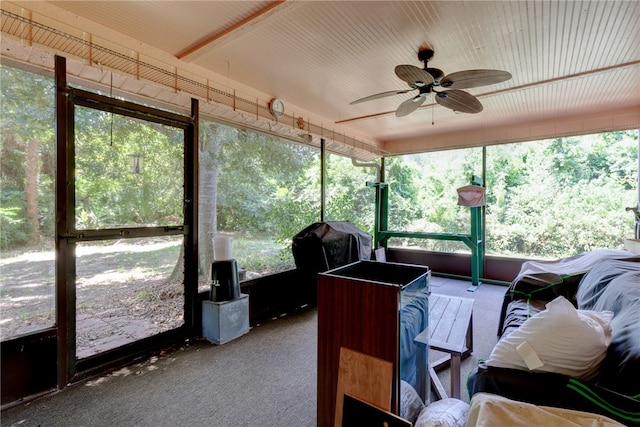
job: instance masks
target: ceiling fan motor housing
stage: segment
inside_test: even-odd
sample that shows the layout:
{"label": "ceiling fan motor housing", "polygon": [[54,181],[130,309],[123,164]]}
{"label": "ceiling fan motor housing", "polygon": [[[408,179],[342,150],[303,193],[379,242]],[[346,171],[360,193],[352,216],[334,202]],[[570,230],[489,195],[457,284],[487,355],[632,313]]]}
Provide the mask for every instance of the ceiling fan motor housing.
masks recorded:
{"label": "ceiling fan motor housing", "polygon": [[424,70],[428,72],[432,76],[434,80],[433,84],[437,85],[440,83],[440,79],[444,76],[444,72],[437,68],[428,68],[428,62],[433,58],[434,54],[434,50],[426,48],[419,50],[418,55],[418,59],[424,63]]}
{"label": "ceiling fan motor housing", "polygon": [[423,62],[427,62],[432,59],[435,50],[427,48],[425,49],[420,49],[418,52],[418,59]]}
{"label": "ceiling fan motor housing", "polygon": [[425,72],[426,71],[432,76],[434,80],[434,84],[437,85],[441,82],[440,81],[444,76],[444,72],[441,70],[437,68],[425,68]]}

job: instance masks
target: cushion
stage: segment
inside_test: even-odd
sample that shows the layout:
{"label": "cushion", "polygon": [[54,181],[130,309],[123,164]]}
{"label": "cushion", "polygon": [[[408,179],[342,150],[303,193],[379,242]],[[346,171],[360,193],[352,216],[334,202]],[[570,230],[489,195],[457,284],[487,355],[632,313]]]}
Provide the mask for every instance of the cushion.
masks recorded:
{"label": "cushion", "polygon": [[635,266],[635,271],[627,271],[616,276],[598,295],[592,309],[600,311],[608,310],[614,312],[614,317],[611,323],[613,337],[612,342],[618,345],[624,356],[624,359],[640,357],[640,334],[637,327],[640,323],[640,262],[627,263]]}
{"label": "cushion", "polygon": [[601,370],[597,378],[598,385],[617,392],[627,396],[635,396],[640,406],[640,381],[636,380],[629,380],[640,378],[640,354],[629,355],[625,344],[621,342],[617,343],[612,341],[605,358],[601,366]]}
{"label": "cushion", "polygon": [[522,264],[520,271],[514,282],[519,281],[522,276],[540,273],[554,273],[560,275],[572,275],[577,273],[589,271],[604,260],[632,257],[634,254],[630,251],[614,249],[598,249],[571,257],[564,258],[554,261],[527,261]]}
{"label": "cushion", "polygon": [[[486,392],[500,395],[515,400],[524,401],[537,405],[559,407],[601,414],[619,421],[626,425],[635,425],[640,427],[640,401],[595,384],[555,373],[538,373],[522,370],[488,367],[485,362],[480,361],[475,371],[471,373],[468,380],[469,394],[473,400],[478,393]],[[626,379],[628,383],[636,383],[631,378],[640,378],[631,376]],[[468,422],[471,418],[471,409]]]}
{"label": "cushion", "polygon": [[410,384],[405,381],[401,381],[400,404],[400,416],[405,419],[410,421],[415,425],[416,420],[421,412],[425,407],[424,403],[415,389]]}
{"label": "cushion", "polygon": [[536,372],[552,372],[586,380],[595,377],[611,341],[611,321],[614,313],[607,311],[600,312],[583,310],[578,310],[565,298],[560,296],[547,304],[546,309],[526,320],[521,327],[501,339],[496,345],[486,363],[490,366],[504,368],[530,370]]}
{"label": "cushion", "polygon": [[456,398],[446,398],[432,403],[424,408],[415,423],[415,427],[465,427],[470,405]]}
{"label": "cushion", "polygon": [[505,336],[517,329],[528,319],[538,313],[546,309],[546,301],[531,299],[533,300],[523,300],[519,299],[511,302],[507,305],[506,312],[501,333],[501,336]]}
{"label": "cushion", "polygon": [[581,309],[596,310],[595,306],[605,290],[609,287],[610,283],[615,280],[620,276],[626,273],[640,272],[640,257],[632,257],[624,259],[616,259],[604,260],[598,264],[586,274],[580,284],[576,295],[577,307]]}
{"label": "cushion", "polygon": [[[594,305],[593,310],[609,310],[614,312],[614,317],[611,324],[613,338],[602,366],[602,370],[598,378],[600,385],[630,396],[640,396],[640,381],[629,381],[630,378],[640,378],[640,330],[638,326],[640,322],[640,268],[636,271],[629,271],[616,276],[603,290]],[[639,267],[640,263],[634,263]]]}
{"label": "cushion", "polygon": [[471,427],[480,426],[556,426],[577,427],[581,426],[588,427],[617,427],[622,425],[610,418],[597,414],[561,408],[559,407],[539,406],[524,402],[509,399],[502,396],[485,393],[478,393],[472,397],[467,426]]}

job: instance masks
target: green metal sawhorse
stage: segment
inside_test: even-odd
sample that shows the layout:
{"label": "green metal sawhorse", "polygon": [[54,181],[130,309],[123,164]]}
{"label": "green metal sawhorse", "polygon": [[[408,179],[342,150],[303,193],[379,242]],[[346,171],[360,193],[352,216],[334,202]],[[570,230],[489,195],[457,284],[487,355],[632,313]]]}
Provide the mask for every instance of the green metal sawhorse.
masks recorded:
{"label": "green metal sawhorse", "polygon": [[[484,250],[483,233],[484,227],[483,218],[483,206],[470,207],[471,223],[471,229],[469,234],[455,233],[435,233],[394,231],[388,230],[388,184],[381,182],[367,182],[367,186],[372,187],[376,189],[375,205],[375,220],[374,247],[381,247],[387,248],[387,242],[390,237],[403,237],[425,239],[459,241],[465,244],[471,251],[471,279],[472,285],[468,290],[475,291],[480,283],[480,279],[484,274],[483,270]],[[483,184],[481,177],[473,176],[470,184],[482,186]]]}

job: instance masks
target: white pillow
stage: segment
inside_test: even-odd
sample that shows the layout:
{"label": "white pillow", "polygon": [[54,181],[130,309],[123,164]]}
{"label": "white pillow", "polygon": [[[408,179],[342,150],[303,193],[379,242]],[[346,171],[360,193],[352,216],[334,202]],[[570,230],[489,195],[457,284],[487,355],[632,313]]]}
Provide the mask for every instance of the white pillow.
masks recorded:
{"label": "white pillow", "polygon": [[607,311],[600,312],[576,309],[568,300],[561,296],[546,304],[546,309],[529,318],[518,328],[497,343],[486,363],[490,366],[515,369],[528,370],[535,372],[552,372],[566,375],[580,379],[587,380],[595,376],[611,341],[611,321],[614,313]]}
{"label": "white pillow", "polygon": [[420,413],[425,407],[424,403],[415,389],[410,384],[403,380],[401,380],[400,416],[414,424]]}
{"label": "white pillow", "polygon": [[469,411],[469,404],[458,399],[452,398],[447,398],[430,404],[423,409],[415,423],[415,427],[464,427],[466,422]]}

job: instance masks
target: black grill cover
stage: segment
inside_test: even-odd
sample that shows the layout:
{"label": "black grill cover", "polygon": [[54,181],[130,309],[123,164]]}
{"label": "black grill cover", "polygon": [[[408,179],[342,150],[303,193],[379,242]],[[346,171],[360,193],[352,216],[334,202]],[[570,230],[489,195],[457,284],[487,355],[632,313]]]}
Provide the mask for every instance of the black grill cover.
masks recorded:
{"label": "black grill cover", "polygon": [[301,231],[293,238],[292,251],[297,268],[313,273],[322,272],[361,260],[367,260],[371,259],[372,240],[371,236],[347,221],[334,221],[332,222],[320,222],[312,224]]}

